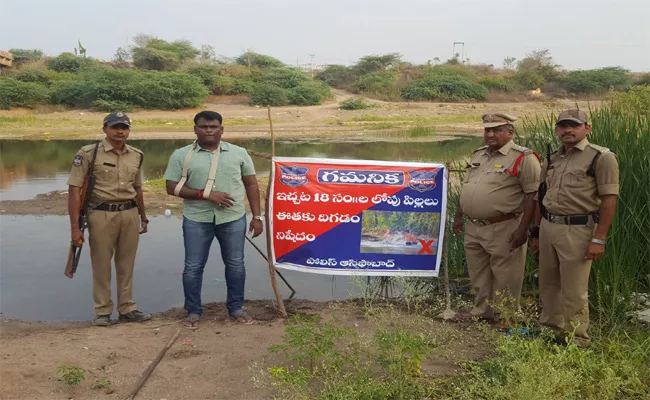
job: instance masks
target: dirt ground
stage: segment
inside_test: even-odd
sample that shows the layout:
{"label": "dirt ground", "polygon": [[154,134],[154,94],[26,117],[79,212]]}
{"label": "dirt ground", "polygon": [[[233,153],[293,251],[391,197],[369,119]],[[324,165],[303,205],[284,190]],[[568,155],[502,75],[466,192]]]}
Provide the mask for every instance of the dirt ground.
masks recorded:
{"label": "dirt ground", "polygon": [[[500,103],[461,103],[391,102],[368,100],[377,107],[365,110],[348,111],[339,109],[339,102],[354,96],[344,91],[335,90],[333,99],[321,105],[304,107],[292,106],[272,108],[271,113],[276,137],[307,138],[357,134],[369,126],[383,123],[388,128],[427,125],[435,126],[439,132],[469,134],[481,132],[480,116],[485,113],[504,112],[520,117],[547,113],[551,110],[571,108],[577,104],[585,110],[589,105],[586,101],[556,100]],[[232,139],[268,138],[270,134],[268,122],[268,112],[266,108],[249,106],[247,96],[213,96],[200,108],[177,110],[140,110],[128,113],[133,121],[131,140],[157,139],[190,138],[194,136],[191,129],[193,115],[204,109],[219,111],[224,117],[225,137]],[[0,128],[0,139],[93,139],[99,134],[104,113],[82,110],[67,110],[55,108],[46,110],[15,109],[9,110],[0,110],[0,117],[34,117],[29,123],[7,124]],[[361,117],[369,115],[374,116],[370,120]],[[592,106],[599,105],[598,101],[592,102]]]}
{"label": "dirt ground", "polygon": [[[170,310],[143,324],[117,324],[107,328],[93,327],[86,323],[44,323],[3,320],[0,333],[0,398],[8,400],[29,399],[123,399],[167,342],[180,327],[179,322],[184,314],[183,310]],[[196,400],[208,399],[249,400],[271,398],[273,393],[269,388],[256,385],[252,381],[266,367],[282,363],[282,356],[268,351],[268,346],[280,343],[286,321],[280,317],[270,301],[248,302],[247,309],[256,320],[255,325],[241,325],[228,319],[223,304],[208,304],[198,330],[182,329],[180,335],[138,394],[137,399]],[[448,324],[432,320],[428,328],[435,336],[454,338],[439,346],[423,365],[423,372],[435,376],[452,373],[459,369],[458,362],[483,359],[492,351],[479,332],[464,325]],[[287,312],[306,315],[318,313],[326,320],[337,317],[337,326],[347,326],[362,334],[372,329],[361,307],[352,302],[338,302],[320,303],[295,300],[287,304]],[[72,386],[58,380],[56,370],[62,364],[81,367],[85,370],[86,378],[80,385]],[[93,388],[100,378],[110,380],[110,388]]]}

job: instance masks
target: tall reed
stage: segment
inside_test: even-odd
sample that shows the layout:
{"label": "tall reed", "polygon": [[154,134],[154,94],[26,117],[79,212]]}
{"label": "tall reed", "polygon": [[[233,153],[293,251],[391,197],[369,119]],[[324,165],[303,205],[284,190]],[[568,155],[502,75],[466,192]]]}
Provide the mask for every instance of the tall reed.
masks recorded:
{"label": "tall reed", "polygon": [[[637,108],[628,106],[625,95],[613,98],[596,109],[590,109],[591,121],[593,132],[588,138],[591,142],[608,148],[616,154],[619,161],[620,171],[620,191],[615,218],[608,237],[605,258],[593,264],[590,280],[590,300],[592,308],[603,322],[616,322],[625,319],[632,305],[633,297],[631,293],[649,289],[648,274],[650,274],[650,115]],[[558,149],[560,143],[554,133],[554,124],[556,115],[549,115],[523,120],[523,137],[516,138],[518,142],[537,151],[540,156],[545,157],[547,143],[553,143],[553,148]],[[533,275],[531,269],[536,267],[533,263],[529,263],[527,276]],[[650,88],[643,93],[650,98]]]}

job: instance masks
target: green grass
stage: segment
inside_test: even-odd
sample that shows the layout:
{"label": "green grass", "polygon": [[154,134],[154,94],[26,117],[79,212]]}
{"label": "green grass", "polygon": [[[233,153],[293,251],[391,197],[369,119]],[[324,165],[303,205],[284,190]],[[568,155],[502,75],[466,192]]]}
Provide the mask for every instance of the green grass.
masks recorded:
{"label": "green grass", "polygon": [[[94,119],[66,118],[52,118],[45,115],[36,115],[34,116],[0,116],[0,134],[9,136],[16,135],[21,135],[27,132],[32,132],[36,130],[42,131],[55,130],[69,130],[78,132],[92,130],[101,130],[102,123],[101,118]],[[138,118],[136,113],[132,118],[132,131],[136,132],[155,129],[157,131],[191,131],[193,126],[193,120],[188,118],[187,119],[177,118]],[[241,118],[236,119],[225,119],[225,126],[259,125],[267,123],[267,119]],[[51,132],[52,135],[58,136],[67,132]]]}
{"label": "green grass", "polygon": [[380,122],[401,121],[416,122],[422,124],[456,123],[480,123],[480,115],[447,115],[425,116],[383,116],[375,114],[365,114],[363,115],[352,118],[352,121],[359,122]]}
{"label": "green grass", "polygon": [[435,136],[436,134],[436,130],[432,127],[427,127],[419,126],[407,130],[406,133],[408,136],[413,138],[420,137],[424,137]]}
{"label": "green grass", "polygon": [[63,364],[58,367],[57,372],[59,379],[69,385],[76,385],[82,382],[85,378],[85,373],[83,369],[77,366],[71,366]]}
{"label": "green grass", "polygon": [[[593,132],[589,139],[593,143],[606,147],[616,153],[620,168],[620,189],[615,218],[609,233],[605,258],[594,263],[590,277],[590,295],[591,309],[596,311],[597,317],[614,323],[626,320],[633,303],[632,292],[647,291],[649,287],[648,276],[650,272],[650,208],[650,137],[650,116],[642,110],[626,106],[625,97],[618,97],[609,103],[603,103],[600,109],[591,110],[591,121]],[[554,148],[561,146],[554,134],[554,115],[534,119],[524,120],[523,128],[526,138],[521,144],[534,149],[544,156],[546,143],[553,143]],[[535,266],[529,263],[528,269],[530,274]],[[645,95],[650,101],[650,90]]]}

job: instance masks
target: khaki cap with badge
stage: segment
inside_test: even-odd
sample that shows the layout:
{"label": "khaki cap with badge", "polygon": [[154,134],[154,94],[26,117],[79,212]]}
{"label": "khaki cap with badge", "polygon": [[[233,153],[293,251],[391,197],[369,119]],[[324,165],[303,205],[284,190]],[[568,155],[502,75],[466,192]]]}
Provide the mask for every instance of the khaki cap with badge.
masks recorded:
{"label": "khaki cap with badge", "polygon": [[511,124],[518,119],[513,116],[503,113],[496,113],[494,114],[483,114],[482,119],[484,128],[492,128],[504,125]]}
{"label": "khaki cap with badge", "polygon": [[579,124],[583,124],[588,122],[588,116],[584,111],[576,109],[571,109],[563,112],[559,114],[556,124],[563,121],[570,121],[575,122]]}

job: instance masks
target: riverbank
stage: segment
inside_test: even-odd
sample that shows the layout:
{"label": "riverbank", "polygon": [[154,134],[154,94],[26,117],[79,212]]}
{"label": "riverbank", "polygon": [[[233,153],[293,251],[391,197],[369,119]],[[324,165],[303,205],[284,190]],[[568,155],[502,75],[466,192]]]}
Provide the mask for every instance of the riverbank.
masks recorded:
{"label": "riverbank", "polygon": [[[180,327],[179,322],[185,312],[174,309],[156,316],[144,324],[119,324],[107,328],[93,327],[86,323],[50,323],[3,320],[0,336],[0,350],[2,367],[0,397],[8,399],[123,399],[158,352]],[[257,320],[254,325],[237,324],[228,318],[223,304],[207,304],[199,329],[194,331],[184,329],[139,394],[137,399],[227,399],[231,400],[270,399],[274,393],[272,386],[254,384],[268,367],[283,362],[282,356],[268,351],[269,346],[281,343],[285,328],[291,321],[280,318],[270,301],[247,302],[247,311]],[[450,338],[422,363],[424,372],[438,377],[459,372],[461,363],[483,359],[494,351],[480,332],[465,325],[446,324],[431,319],[427,328],[436,336]],[[354,302],[331,302],[321,303],[293,300],[286,304],[289,313],[302,316],[319,315],[325,321],[336,321],[336,326],[354,329],[357,333],[372,335],[375,328],[362,306]],[[69,385],[57,379],[57,369],[62,365],[83,369],[85,378],[79,385]]]}
{"label": "riverbank", "polygon": [[[434,128],[438,132],[449,134],[478,134],[482,133],[481,115],[485,113],[505,112],[521,118],[546,113],[549,109],[558,110],[575,107],[576,103],[570,100],[554,100],[549,102],[497,103],[434,103],[369,101],[374,107],[369,109],[349,111],[339,109],[339,103],[353,95],[340,91],[336,91],[334,100],[321,105],[302,107],[292,106],[272,108],[271,112],[276,138],[323,138],[355,135],[362,133],[377,135],[394,134],[400,130],[417,126]],[[247,98],[239,96],[210,97],[202,108],[171,111],[151,110],[140,110],[128,113],[133,122],[131,140],[180,139],[192,138],[193,115],[204,109],[216,110],[224,116],[225,138],[238,139],[270,138],[267,108],[247,106]],[[47,140],[83,139],[92,140],[101,135],[101,124],[105,114],[88,110],[70,110],[49,107],[35,110],[22,109],[0,110],[0,139]],[[585,110],[600,103],[580,101],[578,105]]]}

